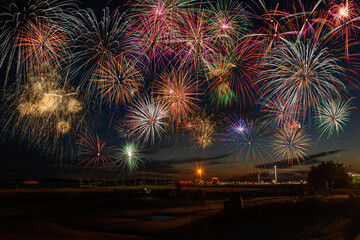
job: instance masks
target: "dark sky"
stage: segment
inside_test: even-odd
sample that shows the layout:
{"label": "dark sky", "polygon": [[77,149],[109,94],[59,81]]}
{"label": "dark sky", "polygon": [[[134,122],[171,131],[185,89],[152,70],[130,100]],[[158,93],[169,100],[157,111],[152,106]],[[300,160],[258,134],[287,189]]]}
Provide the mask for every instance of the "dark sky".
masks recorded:
{"label": "dark sky", "polygon": [[[248,176],[256,174],[259,170],[255,166],[242,168],[236,166],[229,154],[229,149],[218,143],[206,150],[193,149],[189,146],[170,139],[162,142],[149,152],[145,168],[137,174],[138,176],[151,178],[155,177],[183,179],[195,179],[194,168],[200,165],[204,167],[205,171],[205,177],[209,178],[216,176],[220,179],[234,178],[236,176]],[[74,168],[71,161],[63,162],[58,162],[55,156],[50,157],[41,155],[36,149],[29,149],[23,144],[18,144],[16,139],[4,139],[0,146],[1,156],[0,179],[10,179],[19,178],[23,179],[38,178],[74,178],[101,177],[114,178],[121,173],[115,168],[84,169],[80,167]],[[315,147],[319,135],[314,127],[309,129],[312,139],[313,146],[308,153],[309,157],[300,166],[296,164],[292,165],[277,163],[278,167],[279,179],[304,179],[307,170],[313,165],[323,161],[331,160],[342,163],[356,172],[360,172],[360,112],[356,109],[352,111],[351,120],[342,133],[338,136],[332,136],[329,140],[324,135]],[[96,14],[100,14],[102,8],[106,6],[106,1],[83,1],[82,7],[89,7],[95,10]],[[357,97],[353,102],[354,107],[360,107],[359,90],[348,85],[348,90],[352,96]],[[275,160],[269,160],[267,165],[263,166],[261,171],[263,175],[271,176],[271,170],[274,165]],[[118,3],[117,1],[112,1],[109,5],[111,10],[114,10]]]}

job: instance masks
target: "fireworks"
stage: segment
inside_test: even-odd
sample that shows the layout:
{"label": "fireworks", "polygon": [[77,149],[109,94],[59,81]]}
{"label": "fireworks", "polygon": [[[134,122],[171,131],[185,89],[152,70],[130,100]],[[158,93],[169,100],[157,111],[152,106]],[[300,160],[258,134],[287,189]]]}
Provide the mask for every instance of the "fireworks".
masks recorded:
{"label": "fireworks", "polygon": [[221,54],[214,58],[214,61],[207,61],[208,77],[210,80],[210,90],[215,90],[214,97],[217,96],[217,102],[224,105],[228,103],[230,106],[233,96],[237,96],[236,101],[240,103],[242,106],[246,106],[246,102],[251,102],[255,97],[256,87],[254,87],[254,80],[259,71],[259,67],[256,67],[260,52],[258,45],[254,44],[251,38],[247,38],[246,40],[240,41],[233,44],[228,44],[224,47],[225,53]]}
{"label": "fireworks", "polygon": [[236,101],[236,95],[232,89],[230,88],[229,83],[225,82],[220,82],[222,83],[218,83],[216,87],[211,91],[210,99],[211,103],[215,104],[218,107],[225,107],[231,105],[232,101]]}
{"label": "fireworks", "polygon": [[[116,11],[112,16],[107,8],[103,10],[103,16],[101,21],[98,20],[94,12],[90,10],[79,10],[74,21],[75,28],[74,33],[74,50],[72,57],[71,74],[75,75],[82,71],[82,80],[79,84],[80,87],[84,87],[91,95],[94,91],[94,81],[88,81],[90,77],[94,75],[99,66],[100,70],[97,71],[96,76],[101,79],[104,77],[98,73],[105,74],[105,78],[114,73],[113,72],[101,71],[102,67],[116,68],[114,70],[119,70],[117,65],[116,58],[119,54],[122,54],[130,60],[134,60],[133,56],[136,56],[136,50],[133,46],[131,39],[125,32],[127,28],[127,22],[123,20],[123,16]],[[133,73],[131,69],[129,73]],[[126,72],[125,69],[122,73]]]}
{"label": "fireworks", "polygon": [[285,103],[281,102],[281,99],[277,99],[273,100],[265,101],[262,111],[264,114],[264,121],[265,123],[273,128],[283,127],[284,126],[295,121],[295,119],[293,119],[293,116],[298,116],[299,114],[295,112],[291,112],[294,110],[285,104]]}
{"label": "fireworks", "polygon": [[269,142],[269,134],[265,127],[258,119],[252,120],[236,119],[228,128],[235,128],[236,133],[228,134],[226,140],[227,145],[231,147],[232,151],[231,150],[232,155],[231,157],[237,166],[242,167],[248,166],[249,167],[253,166],[254,164],[263,165],[272,158],[270,153]]}
{"label": "fireworks", "polygon": [[119,134],[122,138],[128,139],[132,139],[130,138],[134,137],[134,131],[132,127],[132,126],[127,119],[123,119],[117,122],[117,124],[116,129]]}
{"label": "fireworks", "polygon": [[19,45],[14,46],[20,48],[20,55],[23,63],[28,61],[27,65],[31,64],[35,64],[43,62],[51,63],[54,67],[61,67],[61,63],[65,61],[64,58],[68,53],[67,48],[67,40],[66,33],[57,24],[52,22],[48,20],[39,20],[34,23],[30,22],[24,26],[24,28],[19,31],[19,38],[18,36]]}
{"label": "fireworks", "polygon": [[167,116],[167,110],[162,102],[155,103],[153,98],[146,97],[143,99],[141,99],[136,102],[133,107],[129,107],[129,113],[128,120],[130,125],[138,139],[142,139],[145,143],[150,140],[153,145],[157,136],[160,137],[161,133],[163,133],[167,124],[165,121]]}
{"label": "fireworks", "polygon": [[333,133],[339,134],[340,131],[342,131],[347,122],[350,120],[351,111],[349,110],[353,109],[350,102],[352,100],[345,101],[337,99],[338,100],[329,99],[322,104],[317,117],[318,127],[322,135],[327,132],[329,138]]}
{"label": "fireworks", "polygon": [[215,54],[214,43],[216,38],[211,28],[211,24],[208,17],[206,12],[202,10],[199,10],[192,14],[187,17],[182,18],[179,24],[179,28],[176,34],[175,43],[177,47],[175,50],[181,58],[182,64],[189,63],[196,68],[200,67],[203,63],[205,59]]}
{"label": "fireworks", "polygon": [[[7,101],[5,105],[6,109],[3,109],[5,117],[2,120],[4,127],[2,130],[4,137],[11,136],[26,140],[31,145],[53,154],[57,153],[58,157],[68,154],[63,148],[63,144],[67,144],[71,148],[70,142],[75,130],[82,124],[81,115],[83,112],[83,104],[77,99],[77,94],[71,86],[61,84],[61,78],[57,71],[49,65],[43,63],[41,64],[36,64],[31,69],[27,75],[28,83],[14,93],[9,92]],[[60,148],[62,152],[56,153]]]}
{"label": "fireworks", "polygon": [[[350,103],[352,88],[346,89],[348,83],[355,85],[359,63],[349,61],[357,58],[357,53],[350,53],[350,47],[358,45],[357,34],[360,28],[359,3],[355,0],[279,1],[271,7],[263,0],[240,3],[234,0],[206,1],[184,0],[133,0],[114,10],[108,8],[102,9],[100,19],[92,9],[82,9],[73,0],[13,0],[11,4],[4,6],[0,15],[0,68],[5,73],[1,102],[2,139],[14,138],[53,155],[73,157],[74,136],[80,135],[79,145],[79,166],[108,166],[117,161],[123,171],[133,174],[144,164],[143,147],[159,143],[164,134],[169,141],[178,140],[189,147],[208,149],[219,139],[229,149],[232,160],[240,166],[262,165],[274,158],[291,163],[305,158],[310,141],[304,129],[305,121],[311,133],[315,125],[321,135],[338,135],[350,120],[350,113],[353,108]],[[125,142],[120,148],[110,147],[94,133],[83,129],[100,128],[101,134],[118,132],[119,140]],[[118,119],[112,129],[114,116]]]}
{"label": "fireworks", "polygon": [[130,101],[139,92],[139,88],[141,87],[143,79],[142,74],[134,68],[135,64],[130,61],[126,60],[126,57],[121,56],[117,58],[112,58],[107,61],[99,63],[99,67],[96,69],[94,74],[93,79],[99,92],[98,94],[106,101],[110,103],[115,102],[116,107],[119,103],[124,104]]}
{"label": "fireworks", "polygon": [[248,126],[247,120],[239,116],[234,115],[234,116],[228,118],[225,122],[223,129],[225,129],[224,133],[222,133],[222,140],[230,145],[234,143],[239,143],[245,139],[248,131]]}
{"label": "fireworks", "polygon": [[224,41],[232,40],[245,35],[248,31],[248,29],[251,24],[249,17],[250,14],[246,11],[242,4],[235,1],[229,0],[231,1],[217,1],[213,3],[210,7],[211,14],[212,30],[217,37]]}
{"label": "fireworks", "polygon": [[332,55],[328,53],[326,49],[319,49],[309,41],[305,44],[301,42],[297,43],[287,42],[274,50],[269,59],[264,65],[265,70],[261,74],[262,77],[260,82],[264,83],[262,90],[264,96],[273,101],[278,101],[290,108],[290,113],[294,119],[298,119],[297,113],[302,114],[304,118],[311,109],[318,109],[321,102],[334,96],[340,96],[340,90],[345,88],[344,84],[337,78],[342,74],[342,69],[338,64],[338,60]]}
{"label": "fireworks", "polygon": [[184,120],[190,116],[194,114],[195,111],[199,110],[199,107],[195,104],[200,101],[197,97],[198,94],[196,90],[196,82],[192,78],[191,74],[180,71],[174,69],[170,72],[166,72],[160,76],[160,80],[156,82],[154,93],[158,95],[158,101],[163,102],[165,106],[168,110],[168,116],[171,121],[178,125]]}
{"label": "fireworks", "polygon": [[98,135],[91,132],[85,132],[84,134],[79,136],[79,140],[78,142],[79,148],[79,152],[78,154],[81,159],[76,166],[80,165],[85,164],[85,168],[89,166],[95,167],[102,166],[106,166],[114,163],[115,159],[113,155],[114,151],[114,147],[110,147],[106,146],[106,142],[99,139]]}
{"label": "fireworks", "polygon": [[304,130],[305,129],[291,129],[281,128],[276,131],[273,140],[273,151],[275,156],[277,160],[282,161],[287,161],[292,164],[296,160],[300,165],[300,161],[305,159],[308,149],[311,140]]}
{"label": "fireworks", "polygon": [[138,143],[134,142],[126,142],[119,150],[118,148],[117,162],[121,168],[125,171],[130,175],[137,171],[144,163],[142,151],[144,150],[142,148]]}
{"label": "fireworks", "polygon": [[340,37],[344,40],[346,57],[349,58],[349,48],[350,44],[349,43],[352,37],[356,37],[356,33],[360,28],[360,20],[359,16],[360,12],[359,8],[360,6],[356,1],[349,0],[345,0],[337,1],[335,0],[330,2],[328,14],[329,14],[329,19],[328,23],[332,29],[327,35],[328,36],[330,35],[336,39]]}
{"label": "fireworks", "polygon": [[174,40],[174,36],[177,28],[177,21],[185,16],[184,8],[193,4],[194,0],[149,0],[143,1],[137,0],[131,10],[132,28],[133,33],[141,44],[143,50],[150,59],[160,58],[172,51],[170,43]]}
{"label": "fireworks", "polygon": [[[63,41],[62,33],[58,33],[60,29],[59,24],[63,24],[64,19],[71,18],[70,14],[71,10],[76,6],[74,2],[69,0],[60,1],[58,0],[18,0],[20,1],[15,1],[6,6],[2,4],[0,23],[1,23],[0,44],[0,50],[1,54],[0,61],[0,68],[7,62],[6,71],[6,78],[7,80],[11,68],[15,62],[18,81],[22,80],[21,75],[27,73],[28,69],[22,66],[23,57],[21,57],[21,46],[25,43],[23,40],[29,42],[29,39],[22,37],[25,29],[28,29],[28,34],[34,34],[37,40],[43,41],[44,39],[39,38],[42,34],[47,33],[50,38],[46,41],[48,42],[56,39],[57,44]],[[51,23],[55,26],[41,26],[41,22]],[[33,32],[30,30],[37,25],[35,24],[40,24]],[[60,46],[56,44],[62,51],[64,46]],[[51,35],[55,32],[55,36]]]}
{"label": "fireworks", "polygon": [[197,146],[203,149],[206,149],[210,147],[215,142],[216,126],[215,122],[208,116],[207,116],[203,113],[202,113],[189,122],[186,126],[186,128],[189,132],[192,137],[192,142]]}

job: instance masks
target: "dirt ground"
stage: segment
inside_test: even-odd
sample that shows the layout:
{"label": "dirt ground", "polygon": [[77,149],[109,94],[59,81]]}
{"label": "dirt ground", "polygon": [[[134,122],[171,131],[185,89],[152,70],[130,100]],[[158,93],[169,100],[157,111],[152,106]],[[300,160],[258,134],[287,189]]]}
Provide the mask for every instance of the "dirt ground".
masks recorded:
{"label": "dirt ground", "polygon": [[[316,200],[306,200],[301,203],[294,203],[294,197],[288,196],[260,197],[244,200],[244,211],[235,214],[223,212],[224,200],[209,200],[203,201],[183,198],[177,199],[154,198],[150,199],[124,198],[112,193],[80,192],[73,191],[56,192],[6,191],[0,193],[0,239],[24,239],[28,240],[55,239],[183,239],[328,239],[360,239],[360,201],[356,199],[348,200],[346,195],[340,195],[325,199]],[[335,208],[335,213],[328,210]]]}

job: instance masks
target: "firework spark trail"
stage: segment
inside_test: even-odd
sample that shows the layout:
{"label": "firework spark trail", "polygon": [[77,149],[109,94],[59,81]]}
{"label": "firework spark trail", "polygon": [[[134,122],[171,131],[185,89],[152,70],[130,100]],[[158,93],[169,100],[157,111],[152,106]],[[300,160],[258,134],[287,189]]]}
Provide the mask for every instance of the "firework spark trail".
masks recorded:
{"label": "firework spark trail", "polygon": [[269,56],[270,52],[285,40],[293,37],[297,37],[299,33],[298,29],[294,25],[287,22],[282,21],[281,11],[278,10],[279,4],[273,9],[268,8],[263,0],[259,0],[260,5],[259,6],[263,14],[253,13],[255,18],[262,20],[262,26],[246,35],[248,37],[252,37],[262,49],[262,55],[264,60]]}

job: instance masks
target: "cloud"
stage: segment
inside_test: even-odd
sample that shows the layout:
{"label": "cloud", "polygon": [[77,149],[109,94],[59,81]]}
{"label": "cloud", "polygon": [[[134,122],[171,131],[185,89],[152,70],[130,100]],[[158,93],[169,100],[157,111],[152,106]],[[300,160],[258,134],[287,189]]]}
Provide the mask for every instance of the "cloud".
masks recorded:
{"label": "cloud", "polygon": [[[300,162],[300,165],[306,166],[307,165],[312,165],[322,163],[323,161],[317,159],[326,156],[335,154],[339,152],[345,151],[347,150],[334,150],[332,151],[320,152],[320,153],[307,156],[304,160]],[[285,160],[283,161],[275,162],[271,162],[263,165],[259,165],[255,166],[255,168],[262,169],[270,169],[274,168],[275,164],[278,169],[283,169],[290,168],[294,166],[299,166],[296,164],[289,164],[292,162],[298,162],[295,160]]]}
{"label": "cloud", "polygon": [[146,164],[145,168],[147,173],[170,174],[175,174],[180,173],[181,167],[177,167],[180,165],[203,163],[209,165],[216,165],[221,164],[224,162],[218,160],[220,160],[229,156],[231,154],[219,154],[221,155],[217,155],[206,157],[193,157],[189,158],[177,159],[173,158],[168,160],[155,160],[147,161]]}

